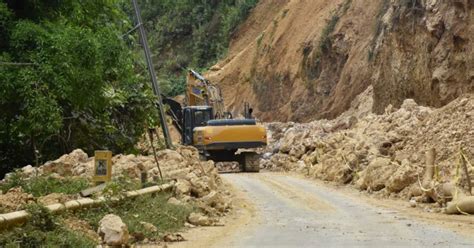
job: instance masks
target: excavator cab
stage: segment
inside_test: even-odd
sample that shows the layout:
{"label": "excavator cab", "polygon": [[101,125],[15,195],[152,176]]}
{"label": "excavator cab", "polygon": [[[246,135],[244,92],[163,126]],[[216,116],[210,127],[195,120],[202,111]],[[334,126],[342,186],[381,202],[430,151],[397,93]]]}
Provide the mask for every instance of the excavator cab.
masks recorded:
{"label": "excavator cab", "polygon": [[213,119],[213,111],[212,107],[208,106],[191,106],[183,108],[183,121],[182,125],[183,129],[182,142],[185,145],[193,145],[193,132],[194,128],[199,127],[206,126],[208,121]]}

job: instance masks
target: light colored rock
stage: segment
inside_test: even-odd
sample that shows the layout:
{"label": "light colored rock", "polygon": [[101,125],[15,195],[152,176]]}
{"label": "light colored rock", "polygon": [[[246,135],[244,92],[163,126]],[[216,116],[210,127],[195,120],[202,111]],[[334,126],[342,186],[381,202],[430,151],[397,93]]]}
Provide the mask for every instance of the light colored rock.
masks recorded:
{"label": "light colored rock", "polygon": [[211,189],[209,184],[210,180],[209,176],[205,175],[203,175],[199,177],[195,174],[197,173],[192,172],[187,175],[186,179],[188,179],[191,184],[191,195],[198,197],[196,198],[201,198],[209,193]]}
{"label": "light colored rock", "polygon": [[62,156],[58,159],[53,161],[48,162],[42,166],[42,172],[45,174],[49,174],[56,173],[61,176],[70,176],[74,175],[73,172],[73,168],[79,166],[83,163],[87,163],[88,155],[80,149],[77,149],[70,153],[71,154],[66,154]]}
{"label": "light colored rock", "polygon": [[0,208],[3,208],[11,211],[15,211],[20,209],[24,206],[34,201],[34,199],[33,195],[24,192],[22,188],[20,187],[15,187],[17,188],[12,188],[5,193],[0,195]]}
{"label": "light colored rock", "polygon": [[98,233],[102,240],[106,245],[119,246],[127,244],[129,239],[129,234],[127,226],[123,222],[119,216],[113,214],[109,214],[100,219]]}
{"label": "light colored rock", "polygon": [[28,166],[23,167],[21,170],[23,174],[27,177],[29,177],[35,174],[36,170],[37,169],[30,165],[26,165]]}
{"label": "light colored rock", "polygon": [[140,223],[146,231],[151,232],[158,232],[158,228],[154,225],[148,222],[140,221]]}
{"label": "light colored rock", "polygon": [[169,233],[165,235],[164,234],[163,240],[166,242],[178,242],[185,241],[185,238],[181,235],[183,234],[177,233]]}
{"label": "light colored rock", "polygon": [[176,195],[180,196],[185,195],[189,195],[191,191],[191,184],[188,180],[182,179],[178,179],[175,186],[175,191]]}
{"label": "light colored rock", "polygon": [[45,206],[58,203],[62,203],[66,202],[71,199],[67,195],[60,193],[52,193],[45,196],[41,197],[37,200],[37,202]]}
{"label": "light colored rock", "polygon": [[379,158],[374,159],[362,173],[359,174],[362,180],[361,185],[358,186],[362,188],[369,189],[372,191],[378,191],[384,188],[388,178],[391,176],[393,169],[391,164],[391,160],[387,158]]}
{"label": "light colored rock", "polygon": [[213,206],[222,201],[221,197],[220,196],[217,192],[213,190],[210,193],[200,199],[208,205],[211,206]]}
{"label": "light colored rock", "polygon": [[194,212],[190,214],[188,218],[188,222],[191,224],[199,226],[212,226],[215,222],[214,220],[208,217],[201,213],[194,213]]}
{"label": "light colored rock", "polygon": [[306,151],[306,147],[302,144],[298,144],[294,146],[290,149],[289,155],[294,157],[298,159],[302,157],[305,153]]}
{"label": "light colored rock", "polygon": [[407,159],[403,159],[402,163],[390,177],[387,182],[386,186],[390,193],[391,192],[399,192],[401,191],[408,186],[416,181],[417,177],[416,176],[417,174],[415,168],[411,166]]}
{"label": "light colored rock", "polygon": [[184,226],[188,228],[195,228],[196,226],[187,222],[185,222]]}
{"label": "light colored rock", "polygon": [[182,202],[174,197],[172,197],[168,199],[167,203],[178,206],[182,206],[186,204]]}

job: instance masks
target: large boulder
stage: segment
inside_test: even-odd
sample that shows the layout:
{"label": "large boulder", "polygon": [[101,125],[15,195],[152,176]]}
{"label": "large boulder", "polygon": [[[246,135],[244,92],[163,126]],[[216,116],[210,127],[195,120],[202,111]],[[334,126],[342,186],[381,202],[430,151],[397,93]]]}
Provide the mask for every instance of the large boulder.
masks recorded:
{"label": "large boulder", "polygon": [[210,179],[208,176],[202,176],[198,177],[195,172],[192,172],[187,175],[186,179],[191,183],[191,195],[200,198],[206,195],[210,192],[210,187],[209,183]]}
{"label": "large boulder", "polygon": [[378,191],[385,188],[387,182],[389,178],[393,172],[392,163],[390,159],[381,157],[377,157],[369,164],[365,170],[360,173],[360,178],[358,183],[357,183],[360,189],[366,189],[372,191]]}
{"label": "large boulder", "polygon": [[296,145],[301,145],[308,134],[308,131],[305,129],[298,129],[294,127],[288,130],[284,135],[280,142],[280,149],[279,147],[280,152],[285,153],[289,153],[295,146]]}
{"label": "large boulder", "polygon": [[100,219],[98,233],[102,240],[104,244],[112,246],[116,246],[127,245],[129,238],[129,234],[127,226],[123,222],[119,216],[113,214],[109,214]]}
{"label": "large boulder", "polygon": [[409,162],[405,159],[388,180],[386,184],[387,188],[390,192],[395,192],[397,193],[401,191],[416,181],[417,177],[416,178],[417,172],[413,166],[411,166]]}
{"label": "large boulder", "polygon": [[178,179],[175,185],[175,194],[178,196],[189,195],[191,191],[191,184],[188,180],[182,179]]}

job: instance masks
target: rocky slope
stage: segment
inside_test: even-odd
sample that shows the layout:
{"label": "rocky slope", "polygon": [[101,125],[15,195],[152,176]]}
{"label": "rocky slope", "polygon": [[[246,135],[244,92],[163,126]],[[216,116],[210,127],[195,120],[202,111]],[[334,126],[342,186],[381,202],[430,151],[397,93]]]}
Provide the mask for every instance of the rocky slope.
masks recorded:
{"label": "rocky slope", "polygon": [[250,102],[254,108],[257,116],[265,121],[308,121],[321,118],[334,118],[349,108],[352,100],[369,86],[373,85],[374,95],[373,111],[381,114],[389,104],[399,108],[405,99],[411,98],[421,105],[438,107],[443,106],[462,94],[474,91],[474,66],[473,53],[474,23],[473,18],[474,2],[469,0],[444,1],[430,0],[379,0],[370,2],[359,0],[337,0],[333,1],[313,0],[261,0],[250,16],[233,37],[227,58],[221,61],[208,72],[208,77],[221,85],[229,109],[237,113],[241,112],[244,101]]}

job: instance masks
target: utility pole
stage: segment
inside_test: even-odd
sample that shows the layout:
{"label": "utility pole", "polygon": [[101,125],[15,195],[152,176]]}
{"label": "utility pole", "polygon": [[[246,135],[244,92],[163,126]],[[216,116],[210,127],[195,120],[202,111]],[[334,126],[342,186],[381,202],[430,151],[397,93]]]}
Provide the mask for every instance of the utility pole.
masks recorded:
{"label": "utility pole", "polygon": [[167,123],[160,90],[151,57],[151,53],[148,45],[146,32],[142,22],[141,13],[138,5],[136,0],[131,0],[134,6],[136,18],[138,23],[137,24],[140,34],[140,39],[143,46],[146,59],[147,63],[148,70],[151,77],[152,83],[153,93],[157,96],[158,100],[158,104],[160,113],[160,121],[164,136],[166,146],[168,149],[172,148],[172,144]]}

